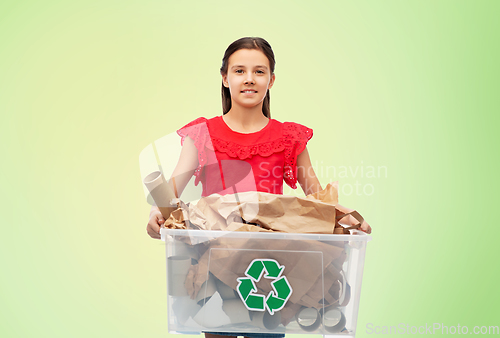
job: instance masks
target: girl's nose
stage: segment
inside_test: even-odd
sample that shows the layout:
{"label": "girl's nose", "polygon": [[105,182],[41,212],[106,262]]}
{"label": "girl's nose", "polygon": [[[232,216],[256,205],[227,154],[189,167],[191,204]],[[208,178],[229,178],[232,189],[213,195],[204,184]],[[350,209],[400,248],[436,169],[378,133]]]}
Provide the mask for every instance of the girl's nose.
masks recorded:
{"label": "girl's nose", "polygon": [[254,80],[252,76],[251,75],[250,73],[249,75],[245,81],[245,84],[254,84]]}

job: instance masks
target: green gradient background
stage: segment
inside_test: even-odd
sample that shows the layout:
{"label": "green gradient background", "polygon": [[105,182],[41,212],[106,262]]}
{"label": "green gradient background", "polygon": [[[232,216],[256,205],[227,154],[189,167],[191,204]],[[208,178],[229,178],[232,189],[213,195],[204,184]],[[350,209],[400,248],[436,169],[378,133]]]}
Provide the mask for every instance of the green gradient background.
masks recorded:
{"label": "green gradient background", "polygon": [[197,117],[220,115],[220,61],[227,44],[242,36],[263,36],[272,44],[277,59],[276,82],[272,92],[272,117],[302,123],[314,129],[315,135],[308,147],[318,173],[322,168],[385,166],[388,174],[373,178],[350,174],[346,177],[320,175],[321,181],[340,180],[341,185],[371,184],[374,194],[341,194],[341,203],[358,209],[374,228],[373,241],[369,242],[358,322],[358,337],[367,336],[364,325],[419,325],[441,323],[448,325],[500,325],[498,313],[499,295],[498,261],[500,254],[496,222],[499,185],[498,132],[500,57],[498,13],[500,6],[498,1],[281,1],[230,2],[174,1],[2,1],[0,8],[0,143],[1,154],[0,337],[167,337],[164,243],[150,239],[145,232],[148,212],[140,180],[138,155],[145,146]]}

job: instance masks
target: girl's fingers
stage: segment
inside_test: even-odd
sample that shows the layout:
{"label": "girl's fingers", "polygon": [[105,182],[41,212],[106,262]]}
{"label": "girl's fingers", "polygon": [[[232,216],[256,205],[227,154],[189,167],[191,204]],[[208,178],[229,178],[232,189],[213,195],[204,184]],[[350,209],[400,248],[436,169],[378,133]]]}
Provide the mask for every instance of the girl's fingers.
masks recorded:
{"label": "girl's fingers", "polygon": [[360,229],[365,232],[369,234],[371,233],[371,228],[369,224],[365,221],[361,224],[361,225]]}
{"label": "girl's fingers", "polygon": [[150,236],[151,237],[155,239],[160,239],[161,237],[160,235],[149,227],[148,226],[147,231]]}
{"label": "girl's fingers", "polygon": [[[147,225],[147,232],[150,236],[150,237],[158,239],[161,238],[159,234],[160,230],[160,220],[157,219],[159,218],[152,217]],[[164,222],[163,220],[162,224]]]}

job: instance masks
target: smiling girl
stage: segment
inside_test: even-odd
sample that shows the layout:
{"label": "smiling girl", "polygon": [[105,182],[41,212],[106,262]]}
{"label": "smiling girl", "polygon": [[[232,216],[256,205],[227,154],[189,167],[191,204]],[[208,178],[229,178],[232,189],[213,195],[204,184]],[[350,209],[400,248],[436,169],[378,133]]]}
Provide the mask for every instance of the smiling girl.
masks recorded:
{"label": "smiling girl", "polygon": [[[222,78],[222,102],[223,114],[209,119],[201,117],[189,123],[176,132],[181,136],[183,145],[179,161],[172,175],[175,179],[176,192],[181,193],[194,174],[195,184],[202,183],[203,190],[202,197],[217,193],[222,195],[236,192],[257,191],[283,195],[283,182],[295,189],[298,182],[306,195],[323,190],[314,172],[306,145],[313,135],[312,129],[297,123],[289,122],[283,123],[271,118],[270,109],[270,90],[275,82],[275,60],[273,50],[266,40],[256,37],[245,37],[233,42],[225,52],[220,70]],[[164,219],[156,206],[152,206],[147,233],[154,238],[160,238],[159,231]],[[279,337],[284,335],[244,334],[249,337]],[[355,224],[356,220],[351,215],[342,220],[347,224]],[[372,228],[364,221],[360,229],[370,233]],[[205,333],[207,338],[217,337],[214,333]],[[172,206],[171,211],[175,210],[178,206]],[[235,334],[218,333],[226,336]]]}

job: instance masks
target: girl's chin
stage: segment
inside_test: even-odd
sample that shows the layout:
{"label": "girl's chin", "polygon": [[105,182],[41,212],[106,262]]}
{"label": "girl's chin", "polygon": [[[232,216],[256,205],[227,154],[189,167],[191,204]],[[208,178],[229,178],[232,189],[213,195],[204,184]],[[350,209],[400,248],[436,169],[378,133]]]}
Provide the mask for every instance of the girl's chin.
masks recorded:
{"label": "girl's chin", "polygon": [[237,102],[235,105],[233,100],[233,105],[238,106],[244,108],[253,108],[259,106],[261,106],[263,101],[255,102]]}

